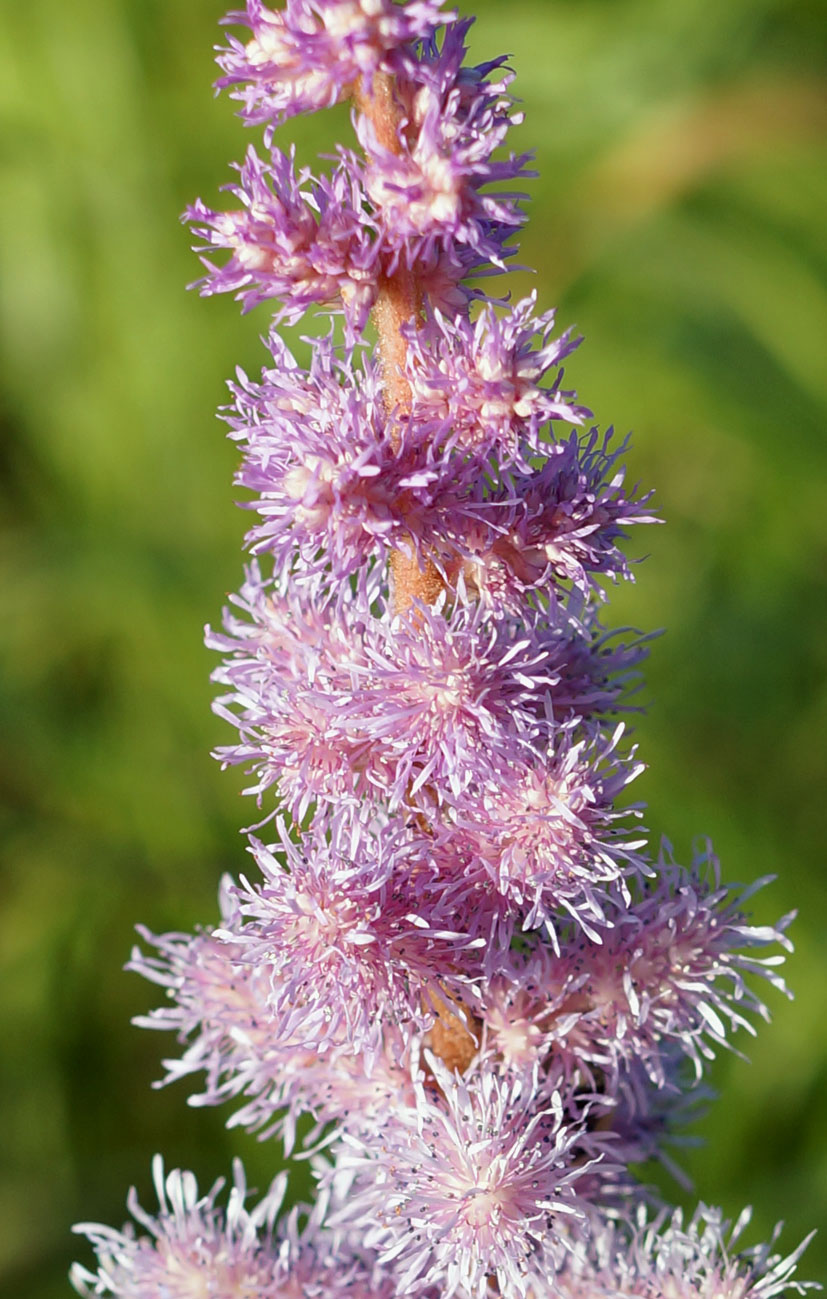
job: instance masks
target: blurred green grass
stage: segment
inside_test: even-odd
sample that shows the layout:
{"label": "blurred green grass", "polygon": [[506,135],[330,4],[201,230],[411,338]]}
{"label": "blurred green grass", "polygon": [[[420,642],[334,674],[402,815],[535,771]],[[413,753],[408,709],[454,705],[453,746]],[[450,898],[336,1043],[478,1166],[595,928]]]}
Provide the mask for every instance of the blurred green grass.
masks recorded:
{"label": "blurred green grass", "polygon": [[[214,917],[218,874],[242,866],[240,777],[220,774],[207,755],[223,729],[210,713],[209,661],[199,631],[238,582],[243,519],[230,503],[233,456],[212,416],[235,364],[257,368],[265,317],[183,293],[197,270],[176,217],[197,193],[211,201],[248,140],[226,101],[211,99],[209,53],[223,9],[219,0],[39,0],[0,16],[0,403],[2,788],[3,1170],[0,1179],[0,1279],[15,1299],[64,1296],[76,1218],[121,1223],[126,1186],[136,1182],[149,1203],[149,1155],[155,1150],[211,1179],[241,1152],[260,1186],[274,1169],[276,1149],[222,1128],[224,1114],[187,1109],[183,1090],[150,1091],[171,1041],[130,1028],[128,1018],[152,1005],[152,991],[122,972],[135,921],[180,930]],[[772,996],[773,1023],[744,1047],[753,1061],[719,1060],[713,1079],[722,1096],[698,1127],[707,1144],[686,1157],[699,1196],[735,1214],[747,1201],[756,1205],[756,1240],[783,1216],[789,1247],[822,1218],[827,1201],[824,836],[827,615],[825,611],[827,338],[824,11],[813,0],[480,0],[473,52],[482,58],[510,50],[527,116],[518,141],[539,155],[523,257],[539,274],[514,276],[515,293],[533,287],[588,339],[567,375],[603,422],[635,430],[629,473],[655,488],[667,525],[633,542],[648,561],[611,604],[612,621],[668,629],[654,649],[648,680],[652,711],[639,725],[650,825],[686,856],[694,835],[712,836],[730,881],[779,874],[754,907],[763,920],[797,906],[791,1006]],[[348,118],[336,111],[297,126],[302,151],[324,149]],[[827,1237],[812,1245],[803,1274],[827,1274]]]}

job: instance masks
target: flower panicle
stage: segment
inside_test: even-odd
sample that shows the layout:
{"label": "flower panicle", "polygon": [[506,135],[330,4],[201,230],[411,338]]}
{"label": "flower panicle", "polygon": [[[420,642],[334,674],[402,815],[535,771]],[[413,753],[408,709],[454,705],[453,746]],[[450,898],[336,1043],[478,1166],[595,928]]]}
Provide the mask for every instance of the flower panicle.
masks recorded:
{"label": "flower panicle", "polygon": [[[124,1299],[304,1295],[318,1299],[637,1299],[641,1297],[767,1299],[808,1288],[793,1277],[801,1251],[734,1247],[745,1227],[702,1205],[688,1221],[637,1185],[632,1166],[654,1158],[682,1177],[667,1151],[707,1097],[712,1055],[768,1015],[761,987],[789,995],[778,968],[789,950],[788,923],[752,925],[744,909],[752,890],[728,890],[709,847],[685,866],[650,849],[635,784],[643,769],[633,731],[650,634],[606,631],[602,609],[614,584],[635,574],[624,547],[631,528],[657,522],[650,492],[628,483],[628,440],[600,427],[567,378],[582,338],[531,295],[515,302],[488,291],[516,258],[532,157],[510,144],[522,120],[506,58],[468,63],[469,24],[439,0],[246,0],[217,49],[219,82],[263,139],[236,167],[223,210],[198,200],[184,214],[198,241],[203,296],[225,293],[271,316],[260,376],[237,370],[222,417],[241,458],[235,479],[250,519],[244,580],[205,639],[217,653],[215,714],[235,732],[214,756],[245,771],[260,813],[247,838],[252,868],[221,880],[218,921],[191,934],[140,932],[128,966],[164,991],[164,1003],[135,1022],[174,1034],[181,1050],[165,1060],[163,1084],[187,1080],[193,1105],[226,1106],[229,1121],[309,1160],[318,1188],[314,1205],[283,1210],[284,1174],[251,1209],[240,1164],[223,1209],[220,1183],[201,1196],[191,1174],[153,1166],[160,1211],[149,1215],[131,1195],[132,1227],[81,1226],[98,1257],[96,1273],[78,1264],[71,1277],[79,1293]],[[348,102],[354,135],[311,169],[274,138],[292,116]],[[290,348],[278,332],[311,313],[317,322]]]}

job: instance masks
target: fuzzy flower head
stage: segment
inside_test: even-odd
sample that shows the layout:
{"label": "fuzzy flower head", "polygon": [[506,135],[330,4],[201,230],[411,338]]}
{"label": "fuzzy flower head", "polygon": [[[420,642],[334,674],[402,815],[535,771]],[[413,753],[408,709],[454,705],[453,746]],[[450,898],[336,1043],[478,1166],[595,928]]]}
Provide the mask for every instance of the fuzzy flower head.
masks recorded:
{"label": "fuzzy flower head", "polygon": [[577,715],[595,715],[617,703],[618,689],[606,676],[607,668],[628,662],[628,652],[618,650],[613,664],[603,653],[604,645],[573,636],[564,616],[556,610],[550,620],[522,621],[509,613],[491,617],[483,604],[421,605],[391,619],[377,615],[367,587],[347,588],[337,603],[315,608],[308,600],[281,596],[254,569],[235,604],[250,620],[228,611],[225,635],[210,633],[207,642],[227,655],[213,678],[229,689],[216,703],[216,711],[239,728],[241,742],[218,751],[225,763],[251,763],[260,775],[252,790],[259,794],[278,781],[285,805],[301,818],[312,801],[369,796],[392,807],[454,803],[524,767]]}
{"label": "fuzzy flower head", "polygon": [[160,1212],[154,1218],[141,1208],[133,1189],[127,1203],[133,1217],[146,1234],[137,1236],[130,1225],[121,1232],[96,1224],[79,1224],[74,1230],[90,1239],[98,1255],[99,1271],[95,1275],[77,1263],[72,1270],[72,1282],[81,1295],[113,1295],[123,1299],[154,1299],[161,1294],[171,1299],[191,1299],[195,1295],[209,1295],[219,1299],[234,1299],[240,1295],[254,1295],[269,1299],[284,1293],[277,1279],[279,1260],[273,1237],[273,1225],[284,1194],[286,1179],[282,1173],[253,1211],[244,1207],[247,1194],[241,1161],[234,1162],[234,1179],[225,1211],[216,1204],[224,1182],[220,1179],[206,1196],[199,1196],[194,1174],[175,1170],[165,1177],[160,1156],[153,1161],[153,1176]]}
{"label": "fuzzy flower head", "polygon": [[273,1030],[276,1020],[270,1008],[271,985],[267,966],[244,961],[241,947],[226,936],[233,925],[239,923],[238,908],[230,895],[231,881],[226,878],[220,893],[224,938],[208,933],[155,935],[140,925],[137,932],[155,955],[134,947],[128,967],[164,989],[169,1001],[133,1022],[142,1027],[173,1032],[186,1048],[179,1058],[166,1058],[164,1084],[204,1073],[203,1089],[189,1098],[191,1106],[217,1105],[244,1097],[242,1106],[227,1123],[257,1130],[269,1125],[268,1131],[282,1134],[287,1154],[293,1146],[298,1113],[316,1107],[319,1099],[307,1072],[318,1067],[318,1055],[311,1049],[298,1049],[280,1040]]}
{"label": "fuzzy flower head", "polygon": [[268,339],[273,361],[256,384],[241,372],[231,390],[235,401],[227,416],[232,438],[244,445],[244,458],[236,482],[258,494],[257,510],[263,520],[247,537],[256,552],[271,551],[279,569],[291,566],[297,555],[305,569],[331,564],[338,579],[346,577],[376,555],[399,528],[400,475],[396,454],[385,429],[386,417],[376,365],[367,362],[362,368],[339,358],[329,341],[317,341],[309,372],[304,372],[274,330]]}
{"label": "fuzzy flower head", "polygon": [[564,1275],[553,1289],[538,1288],[533,1299],[624,1299],[774,1299],[783,1294],[821,1288],[794,1278],[798,1262],[811,1237],[786,1257],[774,1252],[779,1227],[768,1244],[742,1250],[740,1240],[751,1219],[751,1210],[745,1210],[734,1225],[722,1219],[721,1212],[701,1204],[687,1223],[679,1209],[669,1217],[662,1213],[648,1223],[645,1211],[639,1212],[631,1230],[609,1224],[594,1233],[587,1253],[573,1252]]}
{"label": "fuzzy flower head", "polygon": [[559,1094],[538,1105],[536,1082],[529,1074],[506,1083],[485,1069],[462,1081],[431,1061],[441,1094],[435,1098],[422,1091],[415,1111],[401,1109],[387,1120],[381,1151],[346,1135],[329,1180],[343,1191],[344,1203],[335,1220],[374,1222],[365,1239],[397,1273],[398,1294],[419,1294],[429,1284],[441,1284],[445,1296],[460,1294],[482,1299],[489,1291],[489,1279],[495,1276],[502,1294],[530,1295],[532,1280],[556,1271],[565,1253],[556,1224],[564,1222],[567,1238],[585,1229],[586,1210],[578,1195],[578,1185],[600,1157],[600,1141],[586,1136],[580,1123],[569,1123]]}
{"label": "fuzzy flower head", "polygon": [[540,383],[549,370],[556,369],[581,340],[573,337],[570,331],[555,339],[551,337],[555,312],[539,317],[534,316],[536,298],[532,296],[500,316],[490,304],[484,307],[474,323],[462,317],[450,319],[436,312],[432,328],[406,328],[407,372],[417,410],[448,427],[459,451],[488,454],[497,449],[501,469],[514,459],[530,472],[520,455],[526,449],[536,454],[540,451],[538,436],[540,427],[556,419],[579,425],[590,412],[574,404],[573,395],[559,389],[559,379],[548,388]]}
{"label": "fuzzy flower head", "polygon": [[506,72],[492,79],[505,59],[474,68],[462,67],[469,22],[461,22],[447,29],[440,51],[432,42],[423,60],[410,60],[397,88],[404,106],[404,123],[399,132],[398,149],[381,144],[368,117],[357,119],[357,132],[368,158],[364,186],[374,207],[383,249],[390,257],[389,266],[400,260],[411,266],[440,249],[455,256],[454,249],[469,248],[480,262],[504,268],[507,239],[524,221],[513,192],[499,189],[489,193],[489,185],[509,184],[526,174],[527,156],[493,159],[511,126],[518,121],[506,91],[512,76]]}
{"label": "fuzzy flower head", "polygon": [[438,416],[417,406],[405,413],[389,412],[383,396],[383,378],[378,362],[354,353],[341,355],[329,339],[316,340],[309,370],[304,370],[273,331],[268,339],[273,361],[256,384],[241,371],[231,389],[235,402],[226,415],[233,439],[243,445],[243,460],[235,481],[258,496],[253,507],[262,519],[246,538],[254,553],[271,553],[277,573],[291,572],[295,585],[311,573],[328,572],[331,586],[400,549],[421,558],[430,554],[438,537],[438,551],[454,561],[462,552],[461,537],[466,505],[480,466],[466,466],[460,458],[435,453],[428,440],[439,427]]}
{"label": "fuzzy flower head", "polygon": [[[330,304],[343,307],[349,324],[356,329],[363,327],[376,294],[375,246],[368,219],[362,208],[358,180],[344,158],[330,176],[315,180],[305,170],[297,176],[292,158],[274,147],[266,164],[250,146],[239,170],[239,183],[227,187],[242,204],[235,211],[213,211],[199,200],[183,214],[203,243],[197,249],[208,274],[198,283],[203,296],[230,291],[248,310],[264,300],[281,300],[274,319],[294,323],[313,304]],[[230,257],[220,266],[211,260],[212,249],[226,250]]]}
{"label": "fuzzy flower head", "polygon": [[[525,930],[544,924],[554,933],[558,912],[575,920],[591,938],[600,938],[594,926],[605,923],[605,908],[610,886],[643,869],[638,854],[646,839],[622,834],[616,823],[637,809],[617,811],[613,801],[642,770],[633,753],[623,758],[615,752],[624,732],[622,724],[608,738],[597,731],[575,740],[569,727],[555,729],[555,748],[541,760],[514,763],[508,776],[485,787],[476,806],[465,800],[458,810],[456,820],[461,839],[501,896],[521,913]],[[450,852],[450,831],[445,839]]]}
{"label": "fuzzy flower head", "polygon": [[285,859],[286,870],[271,850],[253,839],[252,852],[264,878],[262,884],[250,884],[246,879],[230,890],[244,923],[227,932],[227,940],[238,946],[240,961],[265,968],[270,987],[268,1002],[273,1032],[282,1042],[323,1053],[336,1050],[341,1042],[347,1051],[373,1053],[381,1048],[384,1024],[429,1027],[433,1020],[429,988],[450,976],[454,956],[480,943],[452,930],[449,912],[435,885],[427,856],[395,826],[384,830],[346,813],[316,824],[295,846],[282,823],[277,851]]}
{"label": "fuzzy flower head", "polygon": [[[272,1005],[272,971],[267,963],[247,960],[243,944],[231,941],[227,934],[240,922],[229,879],[222,888],[222,938],[210,933],[154,935],[141,926],[138,931],[154,955],[135,947],[127,967],[164,988],[168,1001],[134,1021],[138,1026],[173,1032],[185,1047],[179,1058],[166,1058],[164,1084],[203,1074],[202,1089],[188,1098],[192,1106],[234,1105],[227,1125],[281,1138],[288,1156],[295,1146],[300,1115],[313,1112],[319,1125],[352,1122],[363,1130],[380,1125],[387,1110],[402,1101],[413,1104],[413,1084],[419,1070],[409,1042],[391,1024],[383,1028],[379,1045],[370,1055],[354,1053],[345,1029],[323,1055],[313,1043],[297,1044],[279,1035],[280,1017]],[[319,1135],[315,1127],[305,1140],[312,1143]]]}
{"label": "fuzzy flower head", "polygon": [[167,1081],[204,1072],[207,1086],[192,1103],[211,1105],[246,1098],[233,1123],[280,1132],[291,1147],[299,1114],[308,1109],[326,1121],[339,1121],[355,1102],[355,1120],[371,1126],[384,1108],[406,1094],[419,1072],[412,1037],[432,1027],[443,996],[455,996],[465,988],[481,938],[456,931],[456,916],[436,882],[426,843],[408,838],[400,829],[370,824],[345,812],[315,823],[296,846],[280,822],[280,842],[271,849],[253,839],[251,849],[263,877],[262,883],[224,879],[221,891],[222,924],[210,932],[156,936],[140,930],[157,955],[134,950],[130,967],[165,989],[171,1002],[137,1021],[147,1027],[174,1031],[187,1048],[180,1060],[166,1060]]}
{"label": "fuzzy flower head", "polygon": [[326,107],[349,95],[360,78],[370,81],[376,72],[389,66],[395,51],[408,43],[430,39],[437,24],[447,21],[440,0],[413,0],[402,6],[391,0],[288,0],[284,9],[273,10],[256,0],[247,0],[246,11],[231,13],[225,22],[248,27],[250,35],[245,42],[231,35],[226,46],[219,48],[217,61],[223,72],[216,85],[221,88],[232,87],[231,96],[241,103],[240,113],[247,123],[274,126],[296,114]]}
{"label": "fuzzy flower head", "polygon": [[767,880],[759,881],[739,896],[721,885],[718,861],[706,850],[686,870],[663,854],[655,881],[621,911],[598,949],[571,948],[563,959],[571,970],[572,1006],[583,1013],[571,1030],[572,1046],[579,1040],[586,1053],[603,1053],[603,1066],[613,1073],[619,1060],[640,1062],[656,1085],[665,1084],[663,1049],[679,1048],[691,1060],[698,1080],[717,1046],[729,1046],[731,1033],[740,1028],[755,1034],[748,1013],[768,1020],[768,1009],[751,983],[758,977],[786,996],[790,995],[776,967],[784,961],[783,952],[764,953],[774,945],[788,951],[792,948],[785,932],[793,917],[785,915],[776,926],[750,926],[742,910],[743,901]]}
{"label": "fuzzy flower head", "polygon": [[[381,365],[355,349],[337,349],[330,337],[315,340],[310,367],[304,370],[273,330],[268,341],[273,360],[255,383],[240,370],[230,387],[234,400],[225,417],[244,454],[236,481],[257,496],[250,505],[261,517],[246,537],[253,553],[272,553],[277,574],[291,573],[296,583],[310,573],[329,572],[332,585],[398,549],[453,574],[462,569],[467,589],[484,598],[498,587],[520,613],[529,589],[570,580],[587,598],[599,578],[629,575],[617,544],[622,524],[650,521],[641,504],[623,494],[617,454],[596,445],[596,434],[549,444],[539,436],[549,420],[579,421],[585,412],[572,404],[571,395],[536,383],[564,340],[535,352],[527,345],[534,335],[521,324],[530,300],[501,322],[492,312],[482,314],[474,327],[436,317],[410,338],[406,376],[411,390],[410,409],[387,408]],[[516,472],[495,489],[490,484],[494,456]],[[525,458],[550,451],[545,468],[535,472]]]}
{"label": "fuzzy flower head", "polygon": [[229,689],[216,700],[215,711],[239,729],[239,743],[220,748],[216,754],[225,764],[250,764],[258,773],[258,782],[246,791],[260,796],[278,780],[280,798],[299,822],[314,803],[338,801],[363,795],[369,774],[382,772],[379,759],[357,735],[348,738],[336,723],[341,704],[351,696],[351,673],[364,663],[363,628],[370,616],[372,590],[360,584],[352,603],[330,606],[281,594],[264,581],[257,565],[251,565],[243,587],[224,616],[226,635],[207,631],[207,645],[226,652],[225,662],[213,678]]}
{"label": "fuzzy flower head", "polygon": [[630,579],[634,573],[620,547],[629,525],[659,521],[647,508],[648,497],[624,490],[624,469],[617,464],[627,445],[611,446],[612,430],[601,436],[593,428],[589,433],[541,445],[547,459],[540,469],[527,473],[507,474],[494,493],[481,492],[478,516],[479,526],[469,540],[470,555],[464,567],[467,587],[492,603],[523,608],[535,591],[554,601],[569,587],[578,590],[585,599],[605,599],[603,587],[606,580]]}
{"label": "fuzzy flower head", "polygon": [[160,1155],[153,1162],[153,1177],[160,1208],[154,1217],[141,1208],[133,1189],[127,1206],[143,1234],[137,1234],[130,1223],[121,1232],[99,1224],[81,1224],[74,1229],[91,1241],[98,1258],[97,1274],[75,1263],[70,1280],[82,1296],[113,1296],[117,1299],[300,1299],[395,1299],[392,1281],[355,1237],[327,1231],[321,1225],[326,1203],[321,1199],[310,1213],[298,1208],[276,1221],[286,1186],[285,1174],[279,1174],[255,1209],[246,1208],[247,1190],[240,1160],[233,1163],[233,1183],[224,1209],[217,1203],[224,1184],[221,1178],[207,1195],[199,1196],[194,1174],[175,1170],[165,1175]]}
{"label": "fuzzy flower head", "polygon": [[497,765],[513,762],[530,741],[533,724],[532,700],[550,684],[544,650],[527,630],[508,619],[485,621],[480,607],[458,605],[448,613],[419,604],[408,616],[395,618],[385,644],[376,643],[369,648],[370,665],[353,707],[354,723],[393,753],[398,775],[414,793],[429,785],[439,798],[454,797]]}
{"label": "fuzzy flower head", "polygon": [[557,952],[536,943],[528,955],[510,952],[498,955],[499,968],[481,988],[475,1013],[483,1026],[485,1044],[504,1069],[554,1058],[569,1079],[601,1080],[612,1096],[621,1090],[631,1124],[652,1109],[652,1089],[674,1093],[687,1084],[681,1066],[690,1060],[698,1083],[716,1046],[729,1046],[735,1029],[755,1032],[748,1015],[768,1018],[767,1008],[753,985],[758,978],[787,994],[777,968],[785,956],[766,949],[790,947],[785,931],[792,917],[783,917],[776,926],[749,926],[740,907],[743,899],[720,886],[716,859],[702,853],[688,870],[662,858],[649,881],[638,880],[627,894],[615,895],[602,920],[584,926],[582,916],[575,916],[559,931]]}

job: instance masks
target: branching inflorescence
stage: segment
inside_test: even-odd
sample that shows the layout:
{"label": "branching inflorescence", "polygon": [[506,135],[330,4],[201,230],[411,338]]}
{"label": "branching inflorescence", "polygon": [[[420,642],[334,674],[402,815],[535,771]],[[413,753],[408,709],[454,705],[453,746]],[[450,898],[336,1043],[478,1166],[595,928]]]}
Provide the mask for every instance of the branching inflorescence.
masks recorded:
{"label": "branching inflorescence", "polygon": [[[766,1013],[755,979],[786,991],[778,974],[788,917],[774,928],[751,926],[707,848],[687,867],[648,855],[638,805],[618,801],[640,770],[626,727],[647,638],[606,632],[599,619],[607,585],[631,574],[620,545],[630,524],[652,522],[647,496],[625,487],[622,443],[590,426],[591,414],[564,385],[562,363],[580,341],[527,299],[510,306],[479,287],[510,264],[528,160],[504,149],[515,114],[505,61],[465,64],[467,26],[434,0],[289,0],[279,12],[249,0],[218,52],[221,78],[250,126],[264,128],[263,155],[250,148],[232,186],[230,209],[190,208],[205,271],[201,293],[232,292],[246,309],[266,302],[273,311],[268,364],[258,380],[238,373],[224,417],[242,453],[237,482],[252,495],[247,575],[208,643],[222,654],[215,709],[236,731],[216,756],[249,769],[262,816],[250,846],[254,873],[221,882],[219,923],[194,935],[142,933],[130,965],[166,990],[166,1003],[137,1022],[176,1033],[184,1054],[166,1062],[167,1080],[194,1075],[194,1105],[231,1104],[230,1122],[310,1151],[319,1188],[315,1206],[280,1214],[284,1174],[251,1210],[239,1166],[224,1209],[216,1188],[200,1198],[191,1174],[154,1169],[161,1210],[153,1218],[131,1201],[139,1232],[85,1225],[100,1267],[72,1274],[80,1292],[138,1299],[421,1296],[425,1299],[646,1297],[768,1299],[790,1289],[797,1256],[732,1249],[739,1232],[702,1206],[688,1224],[635,1182],[630,1165],[659,1156],[718,1047]],[[358,150],[340,147],[326,176],[314,177],[272,141],[286,119],[349,99]],[[311,307],[330,316],[305,370],[275,331]]]}

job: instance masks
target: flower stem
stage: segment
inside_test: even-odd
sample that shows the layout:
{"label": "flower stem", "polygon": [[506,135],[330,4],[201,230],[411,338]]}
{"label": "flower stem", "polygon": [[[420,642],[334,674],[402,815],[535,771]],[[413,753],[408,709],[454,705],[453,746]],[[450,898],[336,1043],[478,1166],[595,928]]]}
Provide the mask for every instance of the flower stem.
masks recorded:
{"label": "flower stem", "polygon": [[[421,319],[422,293],[415,272],[401,261],[394,272],[381,278],[373,311],[384,380],[384,399],[388,416],[395,412],[404,417],[410,412],[412,400],[411,390],[405,371],[407,347],[401,328],[403,324]],[[401,152],[400,131],[404,115],[394,92],[394,80],[389,74],[379,72],[367,86],[364,79],[359,82],[355,96],[359,111],[371,122],[378,144],[397,155]],[[426,559],[423,568],[417,556],[395,551],[391,558],[391,570],[394,610],[398,613],[408,610],[415,598],[432,605],[444,588],[444,583],[432,560]],[[399,435],[392,429],[391,435],[398,444]]]}

